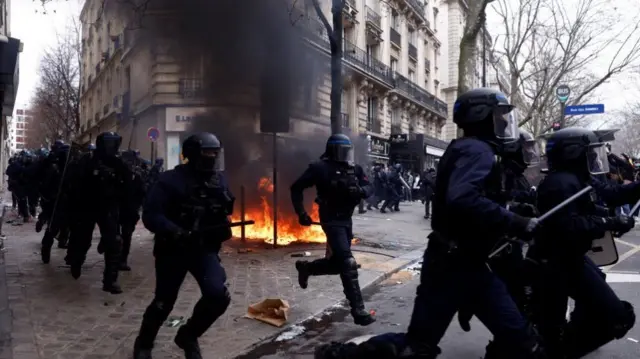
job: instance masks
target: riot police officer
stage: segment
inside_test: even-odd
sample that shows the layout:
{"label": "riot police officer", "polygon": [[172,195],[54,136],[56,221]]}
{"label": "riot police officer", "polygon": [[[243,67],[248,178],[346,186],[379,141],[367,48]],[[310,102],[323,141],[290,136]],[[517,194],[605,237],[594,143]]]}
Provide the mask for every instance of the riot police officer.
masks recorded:
{"label": "riot police officer", "polygon": [[[516,113],[504,94],[492,89],[479,88],[469,91],[461,95],[454,104],[454,122],[464,130],[464,137],[454,141],[449,145],[438,166],[432,217],[432,233],[424,257],[419,285],[407,337],[409,344],[410,357],[423,358],[435,358],[440,352],[438,344],[460,306],[471,305],[473,311],[481,322],[489,329],[500,344],[501,358],[541,358],[544,354],[534,329],[522,316],[504,284],[484,263],[496,244],[504,235],[528,237],[537,225],[537,220],[520,216],[505,209],[502,202],[502,181],[499,157],[506,141],[514,141],[518,138]],[[470,304],[468,298],[474,298]]]}
{"label": "riot police officer", "polygon": [[315,186],[317,191],[316,202],[319,206],[320,221],[327,238],[328,256],[311,262],[305,261],[296,262],[300,287],[307,288],[309,276],[339,274],[344,288],[344,292],[350,305],[355,324],[367,326],[376,320],[366,311],[358,279],[357,263],[351,251],[352,229],[352,215],[360,200],[368,197],[374,191],[361,167],[353,163],[353,146],[349,137],[343,134],[333,134],[327,140],[325,153],[321,156],[320,161],[311,164],[308,168],[291,186],[291,198],[294,209],[299,217],[299,223],[304,226],[312,225],[312,220],[304,208],[303,190]]}
{"label": "riot police officer", "polygon": [[[612,340],[622,338],[635,324],[634,310],[630,303],[620,300],[606,282],[604,275],[585,255],[591,248],[593,240],[603,238],[606,231],[616,232],[620,235],[634,228],[633,218],[625,216],[609,217],[607,212],[599,209],[594,202],[595,196],[584,195],[548,218],[540,229],[527,256],[539,263],[539,278],[533,288],[535,308],[535,321],[544,339],[551,357],[580,358]],[[592,131],[580,128],[566,128],[552,134],[547,141],[546,150],[549,172],[545,179],[538,185],[537,196],[538,209],[542,214],[591,184],[595,188],[593,193],[609,205],[617,206],[638,200],[640,196],[640,183],[611,186],[596,180],[591,176],[609,172],[605,146]],[[566,323],[565,315],[569,296],[575,300],[575,308],[570,322]]]}
{"label": "riot police officer", "polygon": [[86,258],[86,254],[90,248],[94,227],[98,225],[101,236],[99,252],[104,252],[105,262],[103,277],[103,290],[115,294],[123,293],[117,281],[120,262],[121,240],[118,230],[119,212],[123,199],[125,182],[131,176],[127,168],[117,155],[122,139],[116,132],[104,132],[97,136],[95,153],[93,157],[83,156],[71,169],[69,176],[69,182],[73,189],[70,197],[74,221],[69,240],[67,260],[70,266],[72,276],[77,279],[81,274],[81,267]]}
{"label": "riot police officer", "polygon": [[225,285],[226,275],[218,254],[223,241],[231,238],[228,216],[232,214],[235,199],[229,190],[222,171],[223,161],[221,144],[214,134],[200,133],[188,137],[183,144],[183,155],[189,162],[162,173],[145,200],[142,218],[145,227],[155,234],[154,253],[156,260],[156,284],[155,297],[146,310],[134,348],[134,359],[149,359],[155,338],[160,328],[170,313],[177,298],[181,284],[189,271],[196,279],[203,295],[195,306],[192,316],[179,330],[174,342],[184,350],[187,359],[202,359],[197,339],[226,311],[230,301],[230,295]]}
{"label": "riot police officer", "polygon": [[135,150],[127,150],[120,156],[129,169],[131,176],[125,183],[125,189],[126,193],[121,205],[119,220],[119,228],[122,239],[122,249],[120,261],[120,270],[125,271],[130,271],[131,269],[128,263],[128,259],[130,252],[133,234],[136,226],[140,218],[139,212],[144,200],[146,189],[145,182],[146,180],[145,175],[140,167],[140,159]]}

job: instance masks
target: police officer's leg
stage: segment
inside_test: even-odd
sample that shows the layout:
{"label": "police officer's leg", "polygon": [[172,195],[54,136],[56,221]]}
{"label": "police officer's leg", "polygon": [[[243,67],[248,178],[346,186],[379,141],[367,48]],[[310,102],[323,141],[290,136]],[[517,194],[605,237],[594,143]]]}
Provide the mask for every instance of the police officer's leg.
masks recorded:
{"label": "police officer's leg", "polygon": [[77,279],[81,276],[81,270],[86,258],[87,253],[91,246],[92,237],[96,221],[88,216],[83,216],[81,217],[77,217],[72,224],[72,229],[70,235],[69,244],[67,250],[67,256],[65,259],[70,266],[70,270],[73,277]]}
{"label": "police officer's leg", "polygon": [[426,196],[424,202],[425,209],[425,213],[424,217],[425,219],[429,219],[430,217],[430,212],[431,196]]}
{"label": "police officer's leg", "polygon": [[566,345],[567,353],[570,358],[579,358],[593,351],[615,339],[621,339],[635,325],[635,313],[631,304],[625,301],[621,301],[599,273],[599,269],[589,263],[585,262],[582,268],[575,271],[571,283],[571,296],[575,299],[576,308],[567,327],[566,336]]}
{"label": "police officer's leg", "polygon": [[156,285],[154,298],[144,313],[139,333],[134,344],[134,359],[151,359],[151,349],[153,348],[154,342],[160,328],[171,312],[179,293],[180,287],[183,282],[188,270],[187,267],[189,262],[186,258],[171,256],[166,253],[162,254],[156,254],[155,265]]}
{"label": "police officer's leg", "polygon": [[230,302],[230,295],[225,285],[226,279],[226,273],[220,262],[220,258],[216,252],[212,252],[205,254],[195,253],[190,262],[189,271],[197,281],[201,290],[202,296],[195,306],[192,315],[184,326],[181,327],[175,339],[176,344],[185,351],[187,358],[199,358],[200,351],[197,339],[205,333],[209,328],[226,310]]}
{"label": "police officer's leg", "polygon": [[366,210],[364,208],[365,199],[361,199],[358,206],[359,211],[359,215],[360,214],[366,213]]}
{"label": "police officer's leg", "polygon": [[[43,236],[41,243],[41,258],[44,264],[49,263],[50,259],[51,249],[53,245],[55,237],[59,232],[60,228],[59,224],[60,224],[59,218],[52,218]],[[60,217],[56,215],[55,217]]]}
{"label": "police officer's leg", "polygon": [[12,208],[15,209],[17,208],[18,199],[15,193],[15,192],[12,191]]}
{"label": "police officer's leg", "polygon": [[37,190],[29,189],[28,196],[29,212],[32,217],[36,217],[37,212],[37,208],[39,200],[39,194]]}
{"label": "police officer's leg", "polygon": [[105,260],[103,276],[103,290],[115,294],[121,294],[122,290],[117,282],[119,270],[120,258],[122,247],[122,241],[118,232],[118,209],[110,208],[97,217],[97,224],[99,228],[104,250],[104,256]]}
{"label": "police officer's leg", "polygon": [[29,222],[29,217],[28,202],[26,192],[23,188],[19,188],[16,194],[18,198],[18,209],[19,215],[23,218],[25,222]]}
{"label": "police officer's leg", "polygon": [[353,237],[350,227],[345,226],[322,226],[327,236],[327,240],[332,253],[331,260],[340,272],[340,277],[342,282],[345,295],[351,307],[351,313],[356,324],[365,326],[372,323],[376,320],[366,311],[358,279],[358,265],[351,251],[351,241]]}
{"label": "police officer's leg", "polygon": [[441,244],[435,241],[430,241],[424,255],[420,277],[420,281],[407,334],[407,339],[409,346],[407,356],[413,358],[434,359],[442,352],[438,346],[461,303],[461,298],[464,298],[464,286],[471,280],[466,273],[460,270],[461,266],[452,256],[448,254]]}
{"label": "police officer's leg", "polygon": [[44,198],[41,202],[41,206],[42,210],[38,217],[38,219],[35,227],[36,233],[39,233],[42,229],[44,225],[50,218],[52,214],[53,209],[53,205],[52,200],[44,200]]}
{"label": "police officer's leg", "polygon": [[119,269],[123,271],[130,271],[131,269],[128,263],[128,258],[130,251],[132,240],[133,232],[135,231],[135,227],[140,218],[140,217],[137,211],[131,211],[127,213],[123,213],[123,217],[121,219],[121,226],[120,226],[122,241],[122,250],[120,262]]}

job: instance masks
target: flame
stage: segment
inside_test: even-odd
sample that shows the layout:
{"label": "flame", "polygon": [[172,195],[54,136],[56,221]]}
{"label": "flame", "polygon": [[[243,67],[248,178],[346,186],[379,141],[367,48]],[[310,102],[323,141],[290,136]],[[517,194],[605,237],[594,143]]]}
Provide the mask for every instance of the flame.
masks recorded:
{"label": "flame", "polygon": [[[247,239],[260,240],[273,245],[273,208],[270,202],[274,187],[269,178],[263,177],[258,182],[258,188],[261,193],[260,200],[261,206],[252,208],[245,208],[245,220],[253,220],[256,224],[245,226],[245,236]],[[307,227],[299,225],[297,216],[278,211],[277,236],[278,238],[277,245],[286,245],[296,242],[326,243],[326,237],[322,229],[319,225],[314,225]],[[314,202],[310,216],[315,222],[319,221],[318,206]],[[235,237],[241,238],[241,227],[233,227],[232,232]],[[241,221],[240,214],[232,216],[233,221]]]}

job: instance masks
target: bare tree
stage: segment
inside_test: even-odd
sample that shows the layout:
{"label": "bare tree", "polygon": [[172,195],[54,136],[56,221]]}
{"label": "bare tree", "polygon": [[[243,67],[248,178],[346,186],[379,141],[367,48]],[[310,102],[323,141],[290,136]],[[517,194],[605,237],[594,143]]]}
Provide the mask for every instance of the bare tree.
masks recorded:
{"label": "bare tree", "polygon": [[58,138],[69,140],[78,133],[80,124],[80,59],[81,53],[79,24],[74,20],[74,26],[66,34],[59,36],[57,44],[46,50],[41,60],[39,72],[40,82],[35,91],[32,105],[38,114],[38,118],[41,122],[47,138]]}
{"label": "bare tree", "polygon": [[[572,94],[568,104],[580,104],[594,99],[595,90],[614,76],[622,73],[634,65],[640,58],[640,20],[636,17],[632,26],[616,26],[622,19],[610,2],[603,0],[580,0],[570,3],[554,0],[498,0],[495,10],[502,24],[502,33],[494,40],[496,60],[508,64],[512,95],[522,96],[527,104],[520,122],[521,126],[525,125],[537,135],[552,130],[553,122],[561,117],[560,108],[555,95],[555,89],[562,84],[570,85]],[[602,58],[602,54],[612,54],[611,60],[602,67],[599,62]],[[567,124],[574,124],[586,119],[576,117],[567,119]]]}
{"label": "bare tree", "polygon": [[620,129],[615,135],[615,140],[612,144],[612,149],[617,153],[623,153],[635,157],[640,157],[640,138],[638,135],[640,132],[640,102],[629,105],[628,109],[620,113],[620,118],[618,122]]}
{"label": "bare tree", "polygon": [[469,6],[466,18],[464,29],[463,36],[460,42],[460,52],[458,66],[458,93],[463,93],[469,89],[469,74],[473,74],[475,70],[477,51],[477,37],[486,22],[486,16],[485,11],[488,4],[495,0],[477,0],[468,2]]}
{"label": "bare tree", "polygon": [[48,144],[52,140],[49,136],[50,132],[46,122],[42,120],[40,112],[37,108],[31,108],[32,115],[27,122],[25,128],[26,137],[25,139],[26,147],[30,149],[34,149],[39,148]]}

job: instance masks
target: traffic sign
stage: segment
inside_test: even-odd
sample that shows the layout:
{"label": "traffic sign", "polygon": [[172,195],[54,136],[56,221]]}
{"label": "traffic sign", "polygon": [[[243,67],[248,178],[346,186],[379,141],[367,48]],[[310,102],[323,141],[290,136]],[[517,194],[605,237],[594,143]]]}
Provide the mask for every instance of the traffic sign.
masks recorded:
{"label": "traffic sign", "polygon": [[154,127],[150,127],[147,132],[147,137],[148,137],[150,141],[155,142],[159,138],[160,134],[158,129]]}
{"label": "traffic sign", "polygon": [[601,114],[605,112],[604,104],[591,104],[587,105],[582,105],[566,106],[564,114],[567,115],[580,115],[597,114]]}
{"label": "traffic sign", "polygon": [[568,85],[561,85],[557,87],[556,91],[556,95],[558,99],[561,103],[565,103],[568,99],[571,93],[570,88]]}

